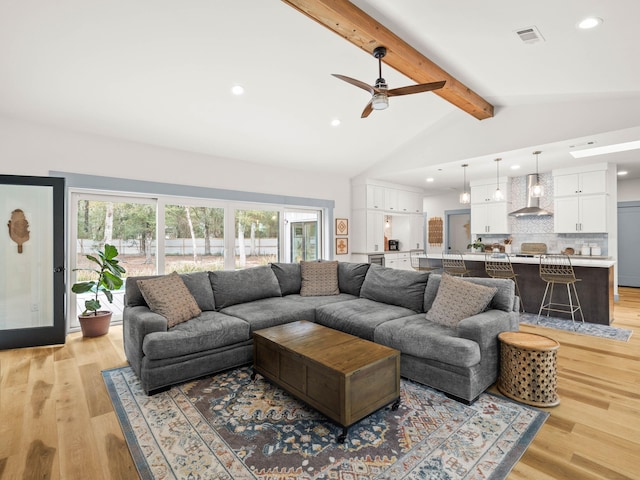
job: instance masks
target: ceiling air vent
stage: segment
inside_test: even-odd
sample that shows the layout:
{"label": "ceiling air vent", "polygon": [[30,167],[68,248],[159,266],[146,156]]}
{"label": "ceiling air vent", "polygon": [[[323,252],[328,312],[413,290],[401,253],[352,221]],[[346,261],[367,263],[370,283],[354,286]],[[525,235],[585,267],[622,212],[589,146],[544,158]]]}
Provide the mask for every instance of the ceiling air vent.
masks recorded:
{"label": "ceiling air vent", "polygon": [[527,44],[531,44],[536,43],[540,41],[544,41],[544,39],[538,30],[535,26],[531,26],[517,30],[516,32],[519,37],[523,42]]}

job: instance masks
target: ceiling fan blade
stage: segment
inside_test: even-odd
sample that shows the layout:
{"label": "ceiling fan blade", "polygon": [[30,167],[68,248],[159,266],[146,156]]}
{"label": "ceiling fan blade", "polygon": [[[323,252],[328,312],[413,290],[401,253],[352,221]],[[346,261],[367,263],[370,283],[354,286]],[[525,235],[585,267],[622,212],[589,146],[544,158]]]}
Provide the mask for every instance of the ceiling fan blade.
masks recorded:
{"label": "ceiling fan blade", "polygon": [[368,117],[373,110],[372,104],[372,100],[371,99],[365,107],[361,115],[361,118],[365,118]]}
{"label": "ceiling fan blade", "polygon": [[335,77],[369,92],[372,96],[375,92],[374,87],[371,86],[359,80],[353,78],[338,74],[331,74]]}
{"label": "ceiling fan blade", "polygon": [[395,96],[411,94],[425,92],[440,89],[445,85],[446,81],[439,81],[430,83],[413,85],[409,86],[392,89],[387,92],[387,96]]}

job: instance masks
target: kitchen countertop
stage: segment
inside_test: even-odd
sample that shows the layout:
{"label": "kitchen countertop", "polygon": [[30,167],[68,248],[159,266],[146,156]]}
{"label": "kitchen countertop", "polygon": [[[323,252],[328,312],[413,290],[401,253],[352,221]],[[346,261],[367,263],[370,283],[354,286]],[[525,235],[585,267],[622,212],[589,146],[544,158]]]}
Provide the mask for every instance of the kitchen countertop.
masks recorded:
{"label": "kitchen countertop", "polygon": [[[616,261],[610,257],[602,256],[569,255],[572,266],[593,267],[608,268],[616,264]],[[527,257],[518,257],[517,254],[510,254],[509,257],[512,263],[533,264],[540,264],[539,256]],[[485,261],[485,253],[469,253],[471,252],[462,254],[465,261]],[[442,259],[442,254],[429,254],[426,256],[430,259]]]}

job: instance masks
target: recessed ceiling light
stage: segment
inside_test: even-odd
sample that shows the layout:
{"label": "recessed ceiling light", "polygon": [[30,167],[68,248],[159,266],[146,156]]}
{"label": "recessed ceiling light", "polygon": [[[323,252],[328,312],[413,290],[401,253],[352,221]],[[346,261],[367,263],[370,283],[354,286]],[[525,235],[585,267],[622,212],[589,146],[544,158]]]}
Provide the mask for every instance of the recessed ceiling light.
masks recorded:
{"label": "recessed ceiling light", "polygon": [[624,170],[620,170],[622,171],[618,171],[617,174],[619,176],[623,176],[628,174],[628,171]]}
{"label": "recessed ceiling light", "polygon": [[434,182],[434,178],[430,177],[428,177],[427,179],[426,177],[426,182],[430,182],[428,183]]}
{"label": "recessed ceiling light", "polygon": [[238,96],[243,94],[245,90],[244,89],[241,85],[234,85],[231,90],[231,91],[233,94]]}
{"label": "recessed ceiling light", "polygon": [[515,164],[517,165],[513,165],[509,168],[511,168],[511,170],[517,170],[521,168],[520,165]]}
{"label": "recessed ceiling light", "polygon": [[338,119],[333,119],[331,122],[331,126],[336,127],[340,125],[341,123],[342,122]]}
{"label": "recessed ceiling light", "polygon": [[591,29],[596,27],[602,24],[603,22],[602,18],[596,17],[587,17],[579,22],[577,25],[578,28],[584,30]]}

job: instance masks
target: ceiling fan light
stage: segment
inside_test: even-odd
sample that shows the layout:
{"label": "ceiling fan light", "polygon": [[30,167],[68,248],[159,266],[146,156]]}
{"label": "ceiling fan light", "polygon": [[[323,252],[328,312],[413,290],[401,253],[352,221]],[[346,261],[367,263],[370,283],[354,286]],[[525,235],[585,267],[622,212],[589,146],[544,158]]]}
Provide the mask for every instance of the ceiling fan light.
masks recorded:
{"label": "ceiling fan light", "polygon": [[376,110],[383,110],[387,108],[388,108],[389,104],[388,98],[387,96],[383,94],[378,93],[373,96],[371,104],[373,109]]}

